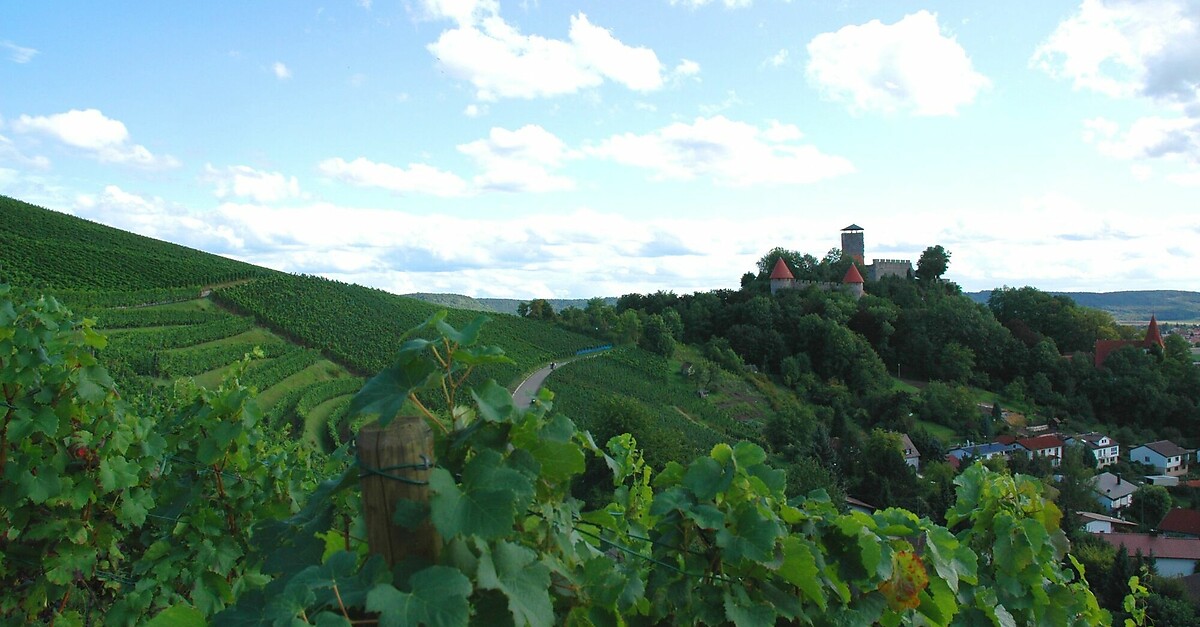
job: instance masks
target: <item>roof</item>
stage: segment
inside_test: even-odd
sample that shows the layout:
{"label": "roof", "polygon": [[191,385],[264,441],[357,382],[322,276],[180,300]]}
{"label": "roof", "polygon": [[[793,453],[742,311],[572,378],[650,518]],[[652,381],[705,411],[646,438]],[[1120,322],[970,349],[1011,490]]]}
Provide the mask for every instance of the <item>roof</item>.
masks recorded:
{"label": "roof", "polygon": [[879,510],[878,508],[872,505],[858,499],[849,496],[845,496],[845,502],[851,506],[855,506],[873,511]]}
{"label": "roof", "polygon": [[865,229],[855,224],[852,224],[843,228],[842,231],[861,231]]}
{"label": "roof", "polygon": [[1128,481],[1122,479],[1118,476],[1109,472],[1105,472],[1097,475],[1092,479],[1093,490],[1099,494],[1104,496],[1114,501],[1130,495],[1136,491],[1138,486]]}
{"label": "roof", "polygon": [[1164,347],[1164,342],[1158,327],[1156,317],[1152,314],[1142,345],[1147,348],[1153,344]]}
{"label": "roof", "polygon": [[1177,533],[1200,536],[1200,511],[1180,508],[1175,508],[1170,511],[1158,525],[1159,532],[1166,532]]}
{"label": "roof", "polygon": [[1109,437],[1110,444],[1101,446],[1098,442],[1103,439],[1108,437],[1107,435],[1096,432],[1090,432],[1074,436],[1074,439],[1081,441],[1092,448],[1107,448],[1118,444]]}
{"label": "roof", "polygon": [[1148,534],[1123,533],[1093,534],[1115,547],[1124,546],[1127,553],[1132,555],[1139,551],[1144,557],[1152,554],[1157,558],[1200,560],[1200,538],[1170,538],[1160,537]]}
{"label": "roof", "polygon": [[1189,452],[1168,440],[1161,440],[1141,445],[1133,450],[1144,447],[1148,448],[1162,456],[1166,457],[1183,456]]}
{"label": "roof", "polygon": [[1094,365],[1100,368],[1111,352],[1126,346],[1143,346],[1143,341],[1137,340],[1096,340],[1094,347]]}
{"label": "roof", "polygon": [[901,433],[900,436],[903,449],[902,453],[904,454],[906,459],[919,458],[920,454],[910,437],[905,433]]}
{"label": "roof", "polygon": [[1077,511],[1077,515],[1086,520],[1103,522],[1107,522],[1116,525],[1125,525],[1133,527],[1137,527],[1137,523],[1131,522],[1105,515],[1091,512]]}
{"label": "roof", "polygon": [[773,280],[778,279],[795,279],[787,264],[781,256],[777,261],[771,273],[769,278]]}
{"label": "roof", "polygon": [[843,284],[860,284],[864,283],[864,279],[855,264],[851,264],[842,280]]}
{"label": "roof", "polygon": [[1051,435],[1042,435],[1030,438],[1025,438],[1017,440],[1018,444],[1031,451],[1036,451],[1049,449],[1058,447],[1061,448],[1064,444],[1062,440],[1056,435]]}
{"label": "roof", "polygon": [[983,457],[996,454],[1006,454],[1019,447],[1015,445],[994,442],[989,443],[956,448],[951,450],[948,454],[961,459],[966,456]]}

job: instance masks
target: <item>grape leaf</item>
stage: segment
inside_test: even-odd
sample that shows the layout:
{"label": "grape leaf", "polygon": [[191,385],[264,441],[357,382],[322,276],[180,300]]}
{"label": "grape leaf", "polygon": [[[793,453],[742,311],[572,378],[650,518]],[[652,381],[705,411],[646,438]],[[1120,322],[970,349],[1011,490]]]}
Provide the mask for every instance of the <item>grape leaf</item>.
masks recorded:
{"label": "grape leaf", "polygon": [[470,611],[468,597],[472,591],[471,582],[457,569],[444,566],[432,566],[415,573],[409,580],[410,592],[403,592],[388,584],[377,585],[367,594],[366,603],[367,610],[380,613],[379,621],[380,627],[403,627],[423,625],[430,627],[446,627],[467,625]]}

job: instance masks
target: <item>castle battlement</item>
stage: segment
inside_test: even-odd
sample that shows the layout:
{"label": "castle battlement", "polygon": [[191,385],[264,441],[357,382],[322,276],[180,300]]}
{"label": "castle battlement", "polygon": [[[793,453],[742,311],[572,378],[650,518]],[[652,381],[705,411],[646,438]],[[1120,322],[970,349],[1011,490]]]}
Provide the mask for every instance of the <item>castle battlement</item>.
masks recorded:
{"label": "castle battlement", "polygon": [[872,259],[872,263],[898,264],[908,264],[912,263],[908,260],[896,259]]}

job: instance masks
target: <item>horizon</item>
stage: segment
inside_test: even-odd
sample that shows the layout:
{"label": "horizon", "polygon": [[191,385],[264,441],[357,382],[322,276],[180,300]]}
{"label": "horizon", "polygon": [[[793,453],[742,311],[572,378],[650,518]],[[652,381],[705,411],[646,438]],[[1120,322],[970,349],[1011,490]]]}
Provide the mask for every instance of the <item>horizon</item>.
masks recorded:
{"label": "horizon", "polygon": [[198,3],[112,7],[79,2],[9,5],[0,14],[0,193],[114,227],[287,272],[313,274],[397,293],[425,292],[520,300],[731,289],[776,245],[822,257],[851,222],[865,227],[866,258],[916,259],[927,246],[942,245],[952,254],[947,277],[968,292],[1030,285],[1049,292],[1200,291],[1200,275],[1183,271],[1200,263],[1200,45],[1200,4],[1193,0],[1033,2],[970,6],[950,2],[812,5],[776,0],[655,0],[634,5],[453,0],[360,1],[331,4],[271,2],[236,7]]}

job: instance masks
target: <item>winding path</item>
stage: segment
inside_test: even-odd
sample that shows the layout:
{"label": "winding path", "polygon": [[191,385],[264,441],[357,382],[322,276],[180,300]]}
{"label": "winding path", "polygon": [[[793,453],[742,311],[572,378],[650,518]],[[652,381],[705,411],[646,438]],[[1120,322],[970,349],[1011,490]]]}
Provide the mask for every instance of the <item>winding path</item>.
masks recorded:
{"label": "winding path", "polygon": [[[513,391],[512,396],[515,406],[519,408],[528,407],[536,394],[552,371],[551,364],[547,364],[530,375]],[[552,362],[557,368],[579,359],[592,357],[606,353],[609,350],[602,350],[583,355],[579,355]]]}

